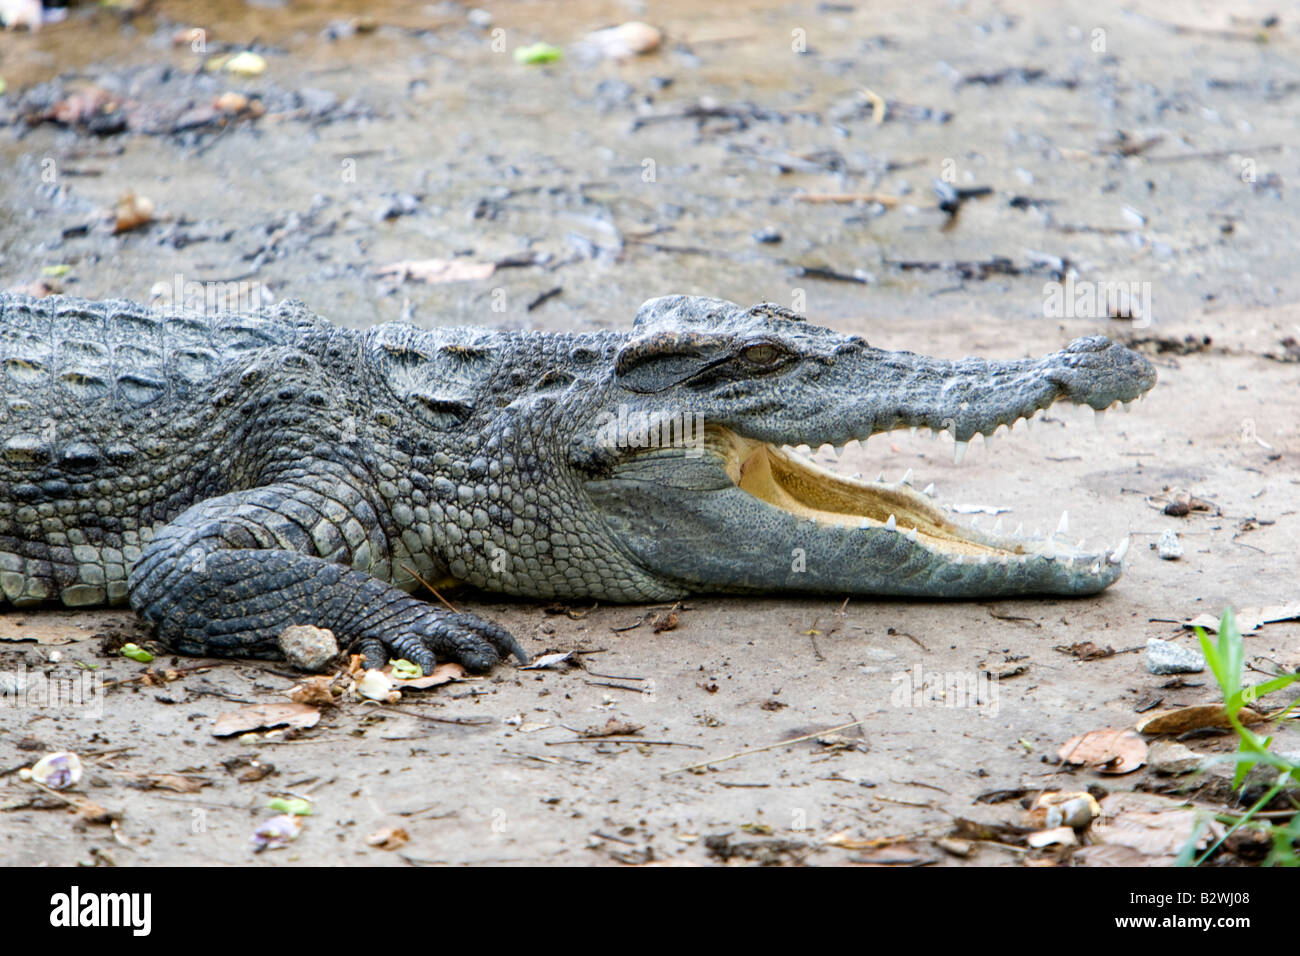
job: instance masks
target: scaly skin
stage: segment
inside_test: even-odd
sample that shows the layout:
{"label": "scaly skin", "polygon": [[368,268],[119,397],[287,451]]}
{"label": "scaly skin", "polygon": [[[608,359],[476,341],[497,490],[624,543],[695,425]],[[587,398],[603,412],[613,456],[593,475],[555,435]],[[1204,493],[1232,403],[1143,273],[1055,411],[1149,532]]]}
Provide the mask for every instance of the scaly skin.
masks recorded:
{"label": "scaly skin", "polygon": [[[362,332],[336,328],[292,303],[248,315],[165,315],[128,303],[0,295],[0,592],[13,605],[130,603],[164,643],[182,653],[274,657],[280,632],[292,623],[325,626],[376,664],[401,656],[429,670],[440,655],[484,671],[505,655],[526,656],[506,630],[470,614],[454,614],[410,596],[420,580],[464,582],[488,590],[548,599],[663,600],[695,591],[791,591],[945,596],[1096,592],[1119,576],[1115,555],[1055,553],[1054,546],[983,536],[956,526],[924,497],[903,486],[809,476],[775,448],[782,444],[842,442],[901,425],[948,427],[963,441],[1063,399],[1101,407],[1138,397],[1154,383],[1154,371],[1140,356],[1095,338],[1040,360],[950,363],[869,348],[863,340],[809,325],[782,309],[676,296],[647,302],[631,332],[564,334],[382,326]],[[686,412],[707,425],[692,448],[640,448],[609,427],[622,411],[632,418]],[[794,513],[750,493],[767,461],[789,488],[826,484],[816,514]],[[823,503],[851,501],[853,518],[824,514]],[[792,573],[788,553],[802,547],[808,566]],[[921,526],[921,541],[908,539],[906,521]]]}

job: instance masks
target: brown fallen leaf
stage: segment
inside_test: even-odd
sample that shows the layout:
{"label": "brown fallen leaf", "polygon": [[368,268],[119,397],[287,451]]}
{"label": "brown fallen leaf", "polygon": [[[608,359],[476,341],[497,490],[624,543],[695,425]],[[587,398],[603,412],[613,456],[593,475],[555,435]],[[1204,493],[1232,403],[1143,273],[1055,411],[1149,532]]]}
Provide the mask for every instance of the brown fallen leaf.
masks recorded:
{"label": "brown fallen leaf", "polygon": [[1128,847],[1148,856],[1173,858],[1195,835],[1197,848],[1202,849],[1223,833],[1223,827],[1208,813],[1201,812],[1187,802],[1149,793],[1123,792],[1110,794],[1101,801],[1103,817],[1093,824],[1090,833],[1095,842]]}
{"label": "brown fallen leaf", "polygon": [[420,677],[409,679],[401,679],[393,674],[391,665],[386,666],[382,671],[393,680],[394,686],[403,689],[427,689],[466,679],[466,671],[459,663],[448,662],[436,666],[432,673]]}
{"label": "brown fallen leaf", "polygon": [[74,91],[44,112],[43,118],[64,126],[71,126],[89,123],[96,116],[115,112],[121,105],[121,101],[107,90],[97,86],[86,86]]}
{"label": "brown fallen leaf", "polygon": [[[1254,632],[1265,624],[1300,619],[1300,602],[1262,607],[1243,608],[1233,613],[1240,633],[1244,635]],[[1190,629],[1198,626],[1210,633],[1217,633],[1221,618],[1207,614],[1203,614],[1184,623],[1183,627]]]}
{"label": "brown fallen leaf", "polygon": [[270,703],[242,707],[238,711],[221,714],[214,722],[212,732],[214,736],[225,737],[261,729],[285,726],[300,729],[314,727],[320,719],[320,712],[317,708],[298,703]]}
{"label": "brown fallen leaf", "polygon": [[16,615],[6,615],[0,618],[0,641],[33,641],[45,645],[59,645],[73,642],[86,636],[75,631],[64,618],[48,618],[42,621],[38,616]]}
{"label": "brown fallen leaf", "polygon": [[1067,654],[1084,661],[1090,661],[1109,657],[1115,654],[1113,647],[1107,646],[1103,648],[1092,642],[1079,642],[1066,646],[1058,646],[1054,649],[1062,653]]}
{"label": "brown fallen leaf", "polygon": [[[1151,712],[1136,724],[1136,730],[1147,735],[1164,734],[1180,734],[1204,728],[1227,728],[1231,727],[1225,708],[1221,705],[1197,705]],[[1266,720],[1265,716],[1250,708],[1244,707],[1238,712],[1238,719],[1246,726]]]}
{"label": "brown fallen leaf", "polygon": [[137,195],[133,192],[126,192],[117,202],[114,208],[113,216],[114,220],[113,233],[118,234],[139,228],[152,221],[154,212],[154,203],[146,197]]}
{"label": "brown fallen leaf", "polygon": [[1147,856],[1131,847],[1118,844],[1095,844],[1077,849],[1070,857],[1070,863],[1075,866],[1090,867],[1139,867],[1172,866],[1175,861],[1173,857],[1155,857]]}
{"label": "brown fallen leaf", "polygon": [[907,842],[882,846],[863,851],[849,859],[850,863],[869,866],[902,866],[911,867],[932,865],[941,861],[942,856],[932,845],[915,842]]}
{"label": "brown fallen leaf", "polygon": [[542,655],[534,659],[531,663],[522,666],[518,669],[547,669],[563,662],[570,661],[573,655],[573,651],[569,651]]}
{"label": "brown fallen leaf", "polygon": [[408,831],[400,827],[385,827],[369,835],[366,839],[367,845],[381,849],[390,851],[398,849],[405,845],[410,839]]}
{"label": "brown fallen leaf", "polygon": [[196,793],[213,782],[203,777],[171,773],[138,774],[140,779],[154,789],[167,790],[178,793]]}
{"label": "brown fallen leaf", "polygon": [[305,679],[287,692],[287,696],[296,703],[314,707],[331,707],[336,705],[337,701],[330,689],[333,682],[329,676],[318,676]]}
{"label": "brown fallen leaf", "polygon": [[581,736],[585,738],[595,738],[628,735],[634,735],[644,729],[644,725],[634,724],[630,722],[620,720],[611,717],[603,726],[591,725],[581,732]]}
{"label": "brown fallen leaf", "polygon": [[497,269],[495,263],[464,260],[425,259],[400,261],[380,268],[375,273],[377,277],[395,280],[399,282],[413,281],[433,284],[486,279]]}
{"label": "brown fallen leaf", "polygon": [[675,630],[679,625],[679,618],[678,611],[681,605],[674,605],[671,609],[663,614],[654,615],[649,622],[651,625],[653,633],[657,634],[667,631]]}
{"label": "brown fallen leaf", "polygon": [[1089,767],[1106,774],[1125,774],[1138,769],[1146,761],[1147,743],[1131,728],[1102,728],[1070,739],[1059,749],[1058,756],[1064,763]]}

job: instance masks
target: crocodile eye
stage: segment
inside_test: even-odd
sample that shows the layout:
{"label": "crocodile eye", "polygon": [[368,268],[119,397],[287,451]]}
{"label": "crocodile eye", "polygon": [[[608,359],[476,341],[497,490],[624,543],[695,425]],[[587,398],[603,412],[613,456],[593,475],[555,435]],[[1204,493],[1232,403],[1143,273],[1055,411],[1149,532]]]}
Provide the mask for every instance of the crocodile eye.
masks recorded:
{"label": "crocodile eye", "polygon": [[745,360],[753,365],[768,366],[778,361],[782,355],[782,350],[771,344],[756,344],[745,348],[742,354]]}

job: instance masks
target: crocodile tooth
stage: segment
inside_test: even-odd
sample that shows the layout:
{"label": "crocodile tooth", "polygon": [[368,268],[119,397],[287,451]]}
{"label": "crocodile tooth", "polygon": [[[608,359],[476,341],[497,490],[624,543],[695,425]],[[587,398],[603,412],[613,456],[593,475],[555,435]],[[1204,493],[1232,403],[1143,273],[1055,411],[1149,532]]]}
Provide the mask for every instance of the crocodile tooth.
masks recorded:
{"label": "crocodile tooth", "polygon": [[979,557],[978,564],[981,565],[986,565],[989,560],[989,556],[986,554],[984,554]]}
{"label": "crocodile tooth", "polygon": [[1068,521],[1068,511],[1063,511],[1055,533],[1061,535],[1068,533],[1069,522]]}
{"label": "crocodile tooth", "polygon": [[862,479],[862,475],[859,471],[850,476],[852,480],[859,481]]}
{"label": "crocodile tooth", "polygon": [[978,514],[971,519],[970,525],[972,529],[978,529],[979,521],[980,520]]}
{"label": "crocodile tooth", "polygon": [[795,451],[799,454],[806,456],[811,456],[811,448],[806,444],[801,444],[796,446],[795,447]]}
{"label": "crocodile tooth", "polygon": [[896,517],[892,512],[884,526],[887,531],[896,531]]}
{"label": "crocodile tooth", "polygon": [[992,531],[993,535],[1001,535],[1003,527],[1003,522],[1000,514],[996,519]]}
{"label": "crocodile tooth", "polygon": [[835,447],[828,442],[824,442],[817,448],[817,455],[821,456],[829,449],[831,453],[835,453]]}
{"label": "crocodile tooth", "polygon": [[884,474],[882,470],[875,479],[876,483],[884,483]]}
{"label": "crocodile tooth", "polygon": [[1076,550],[1082,552],[1085,540],[1085,539],[1081,537],[1075,546]]}
{"label": "crocodile tooth", "polygon": [[1109,563],[1120,565],[1129,548],[1131,538],[1126,536],[1119,544],[1114,551],[1110,553],[1107,559]]}
{"label": "crocodile tooth", "polygon": [[956,441],[954,444],[953,458],[954,464],[960,464],[965,453],[968,443],[967,441]]}
{"label": "crocodile tooth", "polygon": [[1095,414],[1094,421],[1097,428],[1101,428],[1104,425],[1105,409],[1095,409]]}
{"label": "crocodile tooth", "polygon": [[868,529],[870,526],[870,522],[864,517],[859,525],[859,529]]}
{"label": "crocodile tooth", "polygon": [[1014,532],[1012,536],[1018,538],[1022,536],[1024,526],[1023,523],[1019,523],[1016,528]]}
{"label": "crocodile tooth", "polygon": [[841,445],[832,445],[832,451],[837,461],[841,458],[847,445]]}
{"label": "crocodile tooth", "polygon": [[1090,568],[1090,572],[1095,575],[1100,574],[1101,570],[1101,562],[1099,561],[1093,564]]}
{"label": "crocodile tooth", "polygon": [[1133,401],[1125,401],[1121,403],[1122,408],[1125,413],[1131,413]]}
{"label": "crocodile tooth", "polygon": [[963,565],[964,561],[963,555],[959,554],[954,559],[953,563],[957,565]]}
{"label": "crocodile tooth", "polygon": [[907,532],[905,536],[909,542],[916,542],[918,537],[918,530],[915,526],[909,531]]}
{"label": "crocodile tooth", "polygon": [[900,484],[905,485],[912,485],[913,470],[909,468],[900,480]]}
{"label": "crocodile tooth", "polygon": [[1055,539],[1052,537],[1048,537],[1042,552],[1043,555],[1050,559],[1055,558]]}
{"label": "crocodile tooth", "polygon": [[909,429],[909,437],[914,438],[917,436],[918,430],[918,426],[911,426]]}
{"label": "crocodile tooth", "polygon": [[934,497],[935,493],[935,487],[933,483],[929,483],[923,491],[923,494],[930,497]]}
{"label": "crocodile tooth", "polygon": [[987,452],[993,452],[995,441],[995,433],[988,433],[983,435],[984,443]]}

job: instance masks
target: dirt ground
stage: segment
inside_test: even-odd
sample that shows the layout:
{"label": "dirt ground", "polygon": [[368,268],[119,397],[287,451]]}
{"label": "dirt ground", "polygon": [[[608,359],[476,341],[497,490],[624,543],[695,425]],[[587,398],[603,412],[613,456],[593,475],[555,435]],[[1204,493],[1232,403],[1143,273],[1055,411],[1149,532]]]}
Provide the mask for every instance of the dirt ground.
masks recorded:
{"label": "dirt ground", "polygon": [[[0,672],[87,666],[105,681],[98,717],[55,708],[0,709],[0,861],[19,864],[856,863],[1017,865],[1068,861],[1062,847],[1028,850],[1007,830],[945,851],[933,840],[980,824],[1027,823],[1019,798],[1042,790],[1183,791],[1206,806],[1225,806],[1224,767],[1187,778],[1063,769],[1056,753],[1075,734],[1132,724],[1147,711],[1218,699],[1209,672],[1173,679],[1148,673],[1142,652],[1149,637],[1196,645],[1180,622],[1207,612],[1296,603],[1300,506],[1300,280],[1294,267],[1300,22],[1255,3],[566,3],[561,17],[547,3],[385,4],[339,5],[156,2],[132,13],[79,7],[35,33],[0,31],[0,285],[144,301],[187,282],[241,282],[240,295],[299,298],[342,325],[392,320],[560,329],[626,326],[643,298],[675,292],[780,302],[877,345],[951,357],[1038,355],[1088,333],[1131,339],[1150,353],[1161,379],[1147,400],[1101,424],[1060,410],[953,465],[950,442],[899,432],[845,455],[839,469],[894,477],[909,468],[948,505],[1004,509],[1003,522],[1048,530],[1068,508],[1072,535],[1110,546],[1133,536],[1125,576],[1098,598],[954,603],[697,596],[664,628],[668,607],[545,607],[469,593],[451,599],[510,627],[530,652],[581,651],[552,670],[497,669],[492,675],[407,694],[398,706],[347,699],[308,730],[216,739],[211,721],[243,704],[281,702],[296,680],[283,666],[226,661],[161,682],[107,647],[146,637],[127,612],[0,613]],[[113,814],[112,825],[84,821],[15,772],[50,750],[78,751],[88,766],[77,792]],[[585,60],[573,44],[589,31],[636,17],[666,31],[661,50],[623,62]],[[1052,313],[1048,283],[1139,282],[1142,311]],[[288,848],[254,855],[249,839],[275,796],[308,796],[314,811]],[[1300,665],[1300,621],[1271,622],[1247,638],[1248,665],[1263,673]],[[427,258],[497,264],[486,279],[424,284],[385,267]],[[114,235],[108,211],[128,190],[153,201],[152,223]],[[265,59],[265,73],[247,78],[201,68],[210,58],[251,48]],[[520,65],[509,52],[540,39],[566,48],[557,64]],[[78,81],[106,89],[114,109],[66,110]],[[233,91],[267,104],[263,113],[213,111],[213,97]],[[611,719],[643,726],[635,737],[582,737]],[[1185,554],[1160,561],[1154,544],[1172,528]],[[1186,740],[1203,755],[1231,751],[1227,736]],[[204,53],[171,39],[194,25],[207,29]],[[410,835],[396,850],[367,844],[386,827]],[[1123,863],[1169,863],[1172,853],[1150,845]],[[1068,649],[1087,641],[1117,653],[1085,661]],[[214,662],[164,655],[152,667],[183,669]],[[1300,752],[1296,731],[1279,728],[1274,748]],[[1181,494],[1199,499],[1185,516],[1165,513]],[[59,102],[70,126],[40,121]]]}

